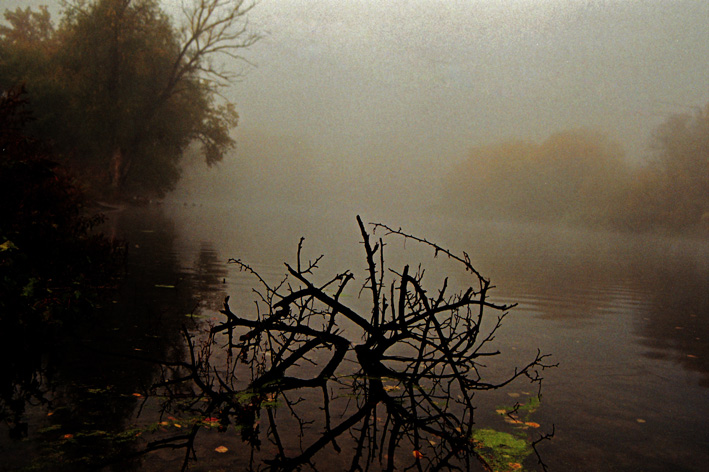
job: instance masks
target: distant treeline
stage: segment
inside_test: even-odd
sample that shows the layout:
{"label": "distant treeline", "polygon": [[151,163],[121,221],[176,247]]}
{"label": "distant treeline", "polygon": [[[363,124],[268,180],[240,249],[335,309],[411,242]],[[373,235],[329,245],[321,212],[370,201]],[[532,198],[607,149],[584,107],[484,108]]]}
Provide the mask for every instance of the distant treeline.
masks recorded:
{"label": "distant treeline", "polygon": [[458,214],[479,218],[498,218],[602,226],[614,229],[638,231],[693,231],[706,232],[709,228],[709,105],[693,114],[672,115],[654,131],[652,152],[643,163],[629,163],[620,145],[597,133],[583,130],[562,132],[553,135],[540,144],[528,141],[511,141],[475,148],[447,179],[446,198],[456,202],[453,207]]}
{"label": "distant treeline", "polygon": [[0,26],[0,91],[24,86],[27,91],[34,119],[27,131],[52,143],[57,152],[94,191],[121,195],[127,192],[160,195],[171,189],[180,177],[179,159],[193,142],[199,144],[207,164],[218,162],[235,143],[228,132],[238,122],[234,106],[221,98],[219,91],[237,72],[219,66],[217,59],[222,56],[234,63],[239,49],[247,47],[257,38],[246,30],[243,17],[250,8],[241,1],[203,0],[183,3],[181,21],[168,15],[157,0],[70,0],[63,3],[61,20],[56,28],[46,7],[9,10],[4,12],[5,24]]}

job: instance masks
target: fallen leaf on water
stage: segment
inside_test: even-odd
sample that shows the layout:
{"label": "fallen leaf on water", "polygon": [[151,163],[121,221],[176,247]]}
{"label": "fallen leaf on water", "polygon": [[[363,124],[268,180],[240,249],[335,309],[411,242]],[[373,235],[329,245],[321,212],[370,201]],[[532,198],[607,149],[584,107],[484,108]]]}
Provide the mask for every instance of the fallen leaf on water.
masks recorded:
{"label": "fallen leaf on water", "polygon": [[418,459],[422,459],[424,456],[420,451],[416,450],[415,449],[412,453],[415,458]]}
{"label": "fallen leaf on water", "polygon": [[531,427],[535,428],[539,428],[541,425],[535,422],[525,422],[524,424]]}
{"label": "fallen leaf on water", "polygon": [[61,437],[64,439],[69,439],[73,438],[73,434],[66,434]]}
{"label": "fallen leaf on water", "polygon": [[216,448],[215,447],[215,451],[219,453],[224,453],[228,452],[228,448],[224,446],[220,446]]}
{"label": "fallen leaf on water", "polygon": [[510,424],[521,424],[524,422],[516,418],[508,416],[507,415],[504,419],[504,421]]}
{"label": "fallen leaf on water", "polygon": [[137,397],[142,397],[142,394],[138,393],[133,393],[132,396]]}
{"label": "fallen leaf on water", "polygon": [[646,420],[638,418],[638,419],[635,420],[639,423],[646,423]]}
{"label": "fallen leaf on water", "polygon": [[698,356],[690,354],[687,355],[688,358],[692,358],[694,359],[698,358]]}
{"label": "fallen leaf on water", "polygon": [[518,393],[508,393],[507,395],[513,398],[521,397],[520,396],[520,394]]}
{"label": "fallen leaf on water", "polygon": [[384,386],[384,391],[388,392],[394,390],[398,390],[399,388],[398,386],[394,385],[386,385],[388,386]]}
{"label": "fallen leaf on water", "polygon": [[178,423],[174,423],[173,426],[177,428],[182,428],[182,425]]}
{"label": "fallen leaf on water", "polygon": [[503,409],[502,409],[495,410],[496,413],[501,414],[503,415],[507,413],[507,410]]}
{"label": "fallen leaf on water", "polygon": [[523,468],[521,467],[523,466],[519,463],[509,463],[508,466],[509,466],[511,470],[515,470]]}

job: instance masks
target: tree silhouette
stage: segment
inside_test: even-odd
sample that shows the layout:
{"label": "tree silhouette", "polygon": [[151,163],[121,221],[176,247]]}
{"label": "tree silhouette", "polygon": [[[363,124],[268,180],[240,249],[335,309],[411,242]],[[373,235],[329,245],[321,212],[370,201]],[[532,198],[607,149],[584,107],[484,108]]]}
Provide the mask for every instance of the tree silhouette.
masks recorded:
{"label": "tree silhouette", "polygon": [[[496,304],[489,300],[490,281],[477,272],[467,254],[457,255],[433,243],[377,223],[374,229],[421,244],[462,265],[472,279],[471,286],[460,292],[450,292],[447,279],[432,295],[425,288],[423,269],[413,271],[407,265],[399,272],[385,268],[382,237],[375,243],[358,216],[368,269],[361,291],[372,297],[365,312],[343,301],[354,274],[348,270],[320,283],[316,282],[318,265],[323,256],[305,263],[302,256],[303,239],[299,242],[296,265],[286,264],[287,278],[272,286],[245,262],[232,259],[242,270],[252,273],[260,283],[258,313],[254,318],[233,313],[227,296],[222,312],[227,320],[211,327],[203,339],[185,331],[190,354],[188,361],[163,364],[164,376],[154,390],[170,399],[166,408],[175,406],[174,398],[182,399],[182,414],[198,419],[188,432],[156,439],[147,445],[146,451],[162,448],[187,448],[183,470],[195,454],[194,443],[198,430],[214,423],[223,432],[236,423],[243,439],[257,451],[265,438],[277,452],[259,462],[252,455],[251,469],[294,470],[307,466],[317,470],[316,456],[328,447],[347,460],[349,471],[364,470],[377,466],[385,470],[403,469],[432,470],[447,468],[469,470],[475,460],[487,468],[473,441],[476,392],[500,388],[522,377],[541,386],[541,371],[550,366],[541,351],[524,366],[515,368],[502,379],[491,383],[484,375],[483,360],[501,354],[490,345],[510,305]],[[267,418],[265,436],[257,420],[264,411]],[[297,439],[281,431],[280,424],[286,424],[285,431],[298,431]],[[484,322],[489,311],[498,315],[489,323]]]}

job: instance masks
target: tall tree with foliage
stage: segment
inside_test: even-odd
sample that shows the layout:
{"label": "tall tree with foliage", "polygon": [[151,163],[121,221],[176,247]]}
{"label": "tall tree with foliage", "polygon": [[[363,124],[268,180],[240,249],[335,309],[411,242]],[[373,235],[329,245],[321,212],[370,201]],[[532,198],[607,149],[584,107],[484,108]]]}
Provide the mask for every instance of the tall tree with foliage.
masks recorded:
{"label": "tall tree with foliage", "polygon": [[[53,139],[75,165],[119,193],[134,191],[161,194],[172,188],[179,178],[179,159],[191,143],[199,143],[208,165],[219,162],[234,144],[229,132],[239,118],[233,106],[221,98],[220,89],[228,84],[233,75],[228,69],[214,66],[221,59],[238,59],[240,50],[251,45],[258,37],[248,31],[245,17],[252,6],[240,1],[214,0],[193,0],[182,5],[180,24],[166,13],[157,0],[73,0],[64,4],[62,21],[55,31],[45,11],[18,10],[4,14],[10,26],[0,30],[0,50],[24,67],[14,67],[6,60],[0,60],[0,83],[6,87],[21,81],[26,83],[32,97],[39,97],[34,107],[40,116],[41,131]],[[48,52],[34,64],[24,64],[16,37],[33,39],[30,49],[45,48]],[[38,75],[51,78],[51,86],[36,79]],[[38,28],[42,35],[33,34]]]}

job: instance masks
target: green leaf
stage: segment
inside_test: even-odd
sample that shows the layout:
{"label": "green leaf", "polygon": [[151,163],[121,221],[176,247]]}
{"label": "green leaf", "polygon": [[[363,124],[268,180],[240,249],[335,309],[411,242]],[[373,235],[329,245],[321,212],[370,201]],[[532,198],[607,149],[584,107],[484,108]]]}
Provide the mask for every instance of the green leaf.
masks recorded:
{"label": "green leaf", "polygon": [[0,245],[0,252],[2,252],[11,250],[15,250],[18,248],[9,240],[8,240],[1,244]]}

